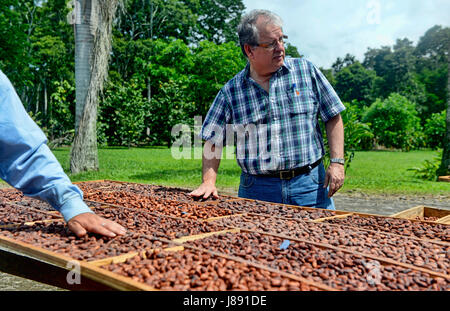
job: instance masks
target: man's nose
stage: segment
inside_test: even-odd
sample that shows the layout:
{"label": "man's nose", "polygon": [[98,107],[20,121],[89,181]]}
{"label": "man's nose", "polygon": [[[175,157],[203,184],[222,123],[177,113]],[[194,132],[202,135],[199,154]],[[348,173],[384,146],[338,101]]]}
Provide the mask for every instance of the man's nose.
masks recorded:
{"label": "man's nose", "polygon": [[276,40],[276,44],[274,48],[274,50],[284,50],[284,44],[283,40]]}

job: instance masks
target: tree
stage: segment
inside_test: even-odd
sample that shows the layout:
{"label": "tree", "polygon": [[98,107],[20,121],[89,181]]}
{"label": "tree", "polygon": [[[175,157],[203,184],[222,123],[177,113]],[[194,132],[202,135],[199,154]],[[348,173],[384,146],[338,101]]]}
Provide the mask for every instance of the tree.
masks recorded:
{"label": "tree", "polygon": [[450,28],[446,28],[436,25],[428,30],[420,39],[414,53],[417,59],[416,63],[417,79],[425,86],[426,96],[426,103],[420,108],[423,115],[422,120],[427,119],[434,113],[439,113],[446,110],[447,102],[447,85],[448,67],[447,63],[448,53],[448,48],[450,45]]}
{"label": "tree", "polygon": [[347,53],[344,58],[345,59],[341,59],[339,56],[337,59],[332,65],[332,70],[334,75],[336,74],[344,68],[349,66],[355,63],[356,61],[356,60],[355,56],[352,55]]}
{"label": "tree", "polygon": [[398,93],[406,97],[420,107],[424,105],[426,101],[426,94],[424,85],[417,79],[415,67],[417,57],[414,54],[414,47],[411,41],[406,38],[403,39],[398,39],[392,49],[388,46],[384,46],[379,49],[369,49],[365,54],[365,58],[363,64],[367,69],[371,69],[375,71],[377,76],[381,78],[376,81],[377,97],[385,99],[392,93]]}
{"label": "tree", "polygon": [[340,97],[342,101],[349,102],[355,100],[359,103],[367,107],[375,100],[374,90],[377,79],[376,73],[372,70],[365,69],[357,60],[355,62],[341,69],[335,76],[335,82],[334,86],[336,91]]}
{"label": "tree", "polygon": [[389,148],[397,148],[408,151],[419,146],[422,138],[422,130],[417,112],[414,104],[405,97],[393,92],[388,98],[383,101],[377,99],[367,110],[364,114],[362,121],[371,124],[371,128],[379,144]]}
{"label": "tree", "polygon": [[198,48],[194,49],[194,58],[193,75],[190,83],[191,97],[196,105],[196,114],[205,116],[218,92],[225,84],[230,79],[245,67],[246,61],[240,49],[234,43],[230,42],[218,45],[207,41],[202,41]]}
{"label": "tree", "polygon": [[98,97],[101,91],[108,72],[108,64],[111,48],[112,23],[118,4],[118,0],[80,0],[79,5],[79,11],[76,6],[76,13],[80,13],[78,17],[75,13],[76,20],[75,25],[75,43],[76,47],[75,62],[75,68],[77,95],[76,96],[77,111],[76,118],[75,136],[71,152],[71,169],[72,173],[77,173],[82,171],[98,169],[98,161],[96,128]]}
{"label": "tree", "polygon": [[447,90],[447,100],[446,123],[446,134],[444,144],[442,159],[440,167],[438,171],[438,175],[450,175],[450,51],[448,51],[447,54],[448,71]]}
{"label": "tree", "polygon": [[196,15],[198,16],[196,25],[195,26],[195,38],[197,42],[204,40],[210,41],[217,44],[227,42],[233,42],[237,43],[238,39],[236,31],[238,25],[245,7],[242,0],[202,0],[198,3],[195,1],[185,1]]}
{"label": "tree", "polygon": [[192,37],[194,27],[198,16],[192,11],[198,4],[198,0],[189,1],[173,0],[125,0],[125,9],[119,15],[119,21],[117,27],[117,34],[132,40],[145,39],[153,39],[175,37],[181,39],[187,43]]}
{"label": "tree", "polygon": [[285,52],[286,56],[289,56],[295,58],[299,58],[303,56],[298,52],[298,51],[297,47],[289,43],[286,43],[285,46]]}

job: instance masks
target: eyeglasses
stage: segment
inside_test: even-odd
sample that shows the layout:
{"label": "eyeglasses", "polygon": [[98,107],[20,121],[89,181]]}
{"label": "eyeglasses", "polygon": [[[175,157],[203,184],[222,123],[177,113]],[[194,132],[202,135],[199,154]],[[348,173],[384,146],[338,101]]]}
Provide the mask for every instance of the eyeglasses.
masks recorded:
{"label": "eyeglasses", "polygon": [[272,50],[276,48],[278,43],[282,45],[283,47],[285,42],[288,37],[287,35],[284,35],[278,39],[276,39],[273,41],[269,43],[260,43],[255,46],[260,47],[261,47],[267,50]]}

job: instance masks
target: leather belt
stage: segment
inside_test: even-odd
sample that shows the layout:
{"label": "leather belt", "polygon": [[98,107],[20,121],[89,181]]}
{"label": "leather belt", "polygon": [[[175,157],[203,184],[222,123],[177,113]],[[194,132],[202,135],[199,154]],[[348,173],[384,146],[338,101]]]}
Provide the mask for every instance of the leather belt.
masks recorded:
{"label": "leather belt", "polygon": [[290,170],[283,170],[272,173],[266,174],[262,174],[256,176],[260,177],[274,177],[282,179],[287,180],[291,179],[299,175],[305,174],[310,172],[310,171],[316,167],[321,163],[322,159],[319,160],[310,165],[304,166]]}

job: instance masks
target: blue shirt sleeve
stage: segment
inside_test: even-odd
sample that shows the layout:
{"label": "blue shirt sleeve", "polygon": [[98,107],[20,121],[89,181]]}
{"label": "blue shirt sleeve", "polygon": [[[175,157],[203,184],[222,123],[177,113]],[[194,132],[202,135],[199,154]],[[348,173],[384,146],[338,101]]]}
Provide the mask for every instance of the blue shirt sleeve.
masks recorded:
{"label": "blue shirt sleeve", "polygon": [[203,140],[212,142],[213,144],[223,146],[226,138],[226,125],[230,122],[231,118],[231,113],[222,90],[220,90],[216,97],[207,114],[201,130],[200,136]]}
{"label": "blue shirt sleeve", "polygon": [[9,80],[0,69],[0,177],[12,186],[18,189],[28,196],[44,200],[61,213],[66,221],[79,214],[88,212],[93,213],[89,207],[83,201],[83,195],[80,189],[72,184],[59,163],[46,144],[47,140],[43,132],[29,116],[25,110],[17,94]]}
{"label": "blue shirt sleeve", "polygon": [[320,70],[314,65],[310,62],[311,70],[311,74],[315,83],[316,91],[317,92],[320,104],[319,107],[319,111],[322,121],[326,122],[346,109],[336,92],[329,82]]}

